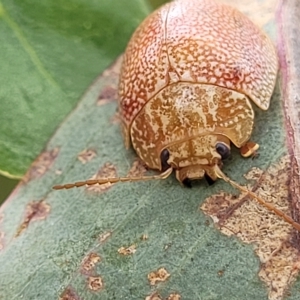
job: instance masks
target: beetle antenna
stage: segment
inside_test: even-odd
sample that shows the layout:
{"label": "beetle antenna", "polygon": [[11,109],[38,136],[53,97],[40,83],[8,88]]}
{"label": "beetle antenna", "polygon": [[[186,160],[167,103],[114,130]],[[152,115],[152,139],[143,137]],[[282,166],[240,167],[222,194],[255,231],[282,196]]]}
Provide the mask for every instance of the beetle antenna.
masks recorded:
{"label": "beetle antenna", "polygon": [[174,169],[170,168],[158,175],[146,176],[126,177],[122,177],[104,178],[94,179],[72,183],[65,184],[61,185],[57,185],[53,186],[53,190],[70,189],[76,187],[89,186],[97,184],[101,185],[104,184],[109,183],[126,182],[145,181],[149,180],[166,179],[172,172],[173,170]]}
{"label": "beetle antenna", "polygon": [[296,229],[300,232],[300,224],[292,219],[292,218],[285,213],[279,209],[278,209],[272,204],[266,202],[261,198],[258,196],[253,192],[244,187],[239,185],[239,184],[227,177],[217,166],[216,171],[217,176],[230,184],[234,187],[247,194],[253,199],[254,199],[263,206],[267,208],[269,210],[273,212],[285,221],[290,224]]}

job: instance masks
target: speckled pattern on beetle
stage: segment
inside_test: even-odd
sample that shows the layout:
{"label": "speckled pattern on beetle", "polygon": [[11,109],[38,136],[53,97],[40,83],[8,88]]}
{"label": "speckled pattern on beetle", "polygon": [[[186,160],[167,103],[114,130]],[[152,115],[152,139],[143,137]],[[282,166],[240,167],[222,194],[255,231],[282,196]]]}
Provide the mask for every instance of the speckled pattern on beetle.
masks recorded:
{"label": "speckled pattern on beetle", "polygon": [[138,155],[150,168],[162,171],[169,169],[176,170],[176,177],[181,183],[188,179],[200,179],[206,174],[213,180],[218,179],[221,162],[229,153],[231,143],[240,148],[242,156],[249,156],[258,148],[257,144],[249,142],[254,125],[254,112],[252,107],[254,103],[263,110],[267,110],[275,84],[278,65],[277,55],[274,46],[267,36],[243,14],[231,7],[209,0],[177,0],[162,7],[153,13],[141,24],[133,35],[125,52],[120,78],[119,93],[119,108],[126,147],[132,145]]}

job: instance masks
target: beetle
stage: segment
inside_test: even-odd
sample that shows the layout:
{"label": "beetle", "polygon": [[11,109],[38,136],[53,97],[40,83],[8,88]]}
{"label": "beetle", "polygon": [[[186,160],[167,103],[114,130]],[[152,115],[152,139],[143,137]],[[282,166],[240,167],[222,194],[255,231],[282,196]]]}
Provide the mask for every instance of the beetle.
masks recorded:
{"label": "beetle", "polygon": [[96,179],[55,186],[54,189],[59,189],[121,181],[131,181],[166,178],[174,171],[179,182],[188,185],[190,180],[200,179],[207,175],[212,181],[221,178],[250,196],[300,230],[300,225],[281,211],[230,179],[221,171],[222,161],[230,155],[231,144],[239,148],[242,156],[249,157],[260,147],[257,143],[250,141],[254,123],[253,103],[263,110],[268,109],[276,81],[278,65],[276,50],[269,38],[241,12],[229,6],[210,0],[176,0],[161,7],[145,19],[132,36],[124,55],[119,84],[119,109],[126,148],[133,147],[139,157],[149,168],[160,171],[159,175],[150,176]]}

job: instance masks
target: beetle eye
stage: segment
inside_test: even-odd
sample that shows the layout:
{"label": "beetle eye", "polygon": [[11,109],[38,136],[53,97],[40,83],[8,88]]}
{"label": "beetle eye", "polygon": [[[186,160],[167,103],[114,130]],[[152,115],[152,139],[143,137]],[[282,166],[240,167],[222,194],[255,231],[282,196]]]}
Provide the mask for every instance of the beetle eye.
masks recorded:
{"label": "beetle eye", "polygon": [[163,172],[170,168],[170,166],[167,161],[168,161],[168,160],[170,156],[169,151],[166,149],[164,149],[161,153],[161,157],[160,155],[161,160],[162,170]]}
{"label": "beetle eye", "polygon": [[216,151],[221,155],[222,160],[227,158],[229,157],[231,152],[230,153],[230,148],[226,145],[223,143],[217,143],[216,147]]}

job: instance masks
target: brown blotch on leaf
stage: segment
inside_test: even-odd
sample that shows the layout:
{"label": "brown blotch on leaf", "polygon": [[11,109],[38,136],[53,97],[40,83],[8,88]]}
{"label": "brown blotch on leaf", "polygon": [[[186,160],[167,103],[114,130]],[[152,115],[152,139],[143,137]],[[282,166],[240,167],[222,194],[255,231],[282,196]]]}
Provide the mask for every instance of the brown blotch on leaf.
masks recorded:
{"label": "brown blotch on leaf", "polygon": [[131,255],[135,253],[136,251],[136,245],[132,244],[134,245],[132,245],[128,247],[122,247],[118,249],[118,253],[125,256]]}
{"label": "brown blotch on leaf", "polygon": [[69,286],[68,286],[61,295],[60,294],[59,300],[80,300],[79,296],[78,296],[73,287]]}
{"label": "brown blotch on leaf", "polygon": [[83,164],[85,164],[90,161],[95,157],[96,157],[96,153],[97,154],[95,150],[91,149],[86,149],[84,150],[78,154],[78,157],[77,157],[79,161]]}
{"label": "brown blotch on leaf", "polygon": [[33,179],[37,178],[42,177],[51,166],[57,156],[59,152],[59,148],[53,148],[55,149],[41,153],[38,157],[33,163],[23,178],[23,182],[27,183],[28,182]]}
{"label": "brown blotch on leaf", "polygon": [[160,268],[156,271],[152,272],[147,275],[149,276],[147,276],[150,283],[150,285],[154,285],[158,283],[159,282],[163,282],[167,280],[170,276],[170,275],[165,268]]}
{"label": "brown blotch on leaf", "polygon": [[96,253],[92,252],[93,253],[89,253],[83,260],[81,264],[81,272],[85,274],[91,274],[92,270],[93,271],[96,264],[101,261],[101,257]]}
{"label": "brown blotch on leaf", "polygon": [[225,271],[223,270],[219,270],[218,272],[218,276],[221,276],[219,277],[223,276]]}
{"label": "brown blotch on leaf", "polygon": [[[295,268],[300,258],[299,251],[290,243],[293,229],[289,224],[259,204],[254,200],[242,194],[238,198],[224,192],[209,197],[201,207],[205,214],[211,216],[216,224],[218,224],[221,232],[229,236],[235,235],[241,239],[244,243],[253,243],[255,252],[258,256],[261,262],[261,268],[259,272],[259,276],[266,284],[268,288],[269,299],[282,299],[290,285],[295,279],[299,272],[299,268]],[[264,173],[260,170],[256,168],[252,169],[245,177],[250,181],[256,182],[255,187],[248,186],[248,190],[252,190],[264,200],[273,204],[285,213],[290,215],[289,191],[290,179],[290,160],[288,156],[284,156],[278,163],[272,166]]]}
{"label": "brown blotch on leaf", "polygon": [[104,87],[103,88],[97,100],[97,104],[98,106],[106,104],[110,102],[118,100],[117,99],[118,94],[117,91],[117,87],[114,85],[108,85]]}
{"label": "brown blotch on leaf", "polygon": [[142,176],[146,173],[147,169],[145,163],[138,158],[133,162],[132,166],[127,174],[127,177],[137,177]]}
{"label": "brown blotch on leaf", "polygon": [[180,300],[181,299],[181,295],[176,293],[174,293],[170,294],[167,298],[167,300]]}
{"label": "brown blotch on leaf", "polygon": [[103,288],[103,281],[101,277],[99,276],[90,276],[90,278],[89,276],[87,280],[88,282],[88,288],[91,290],[96,292],[102,290]]}
{"label": "brown blotch on leaf", "polygon": [[159,294],[158,292],[155,292],[145,298],[145,300],[163,300],[163,299]]}
{"label": "brown blotch on leaf", "polygon": [[[110,163],[106,163],[103,167],[99,169],[99,170],[95,175],[90,178],[92,180],[100,178],[108,178],[117,177],[117,173],[116,169],[114,165]],[[89,186],[87,188],[88,191],[93,192],[99,193],[107,191],[113,184],[108,182],[109,183],[101,184],[102,185],[97,184]]]}
{"label": "brown blotch on leaf", "polygon": [[109,231],[104,233],[103,233],[99,235],[99,242],[102,243],[106,242],[108,239],[109,238],[111,237],[112,233],[113,232]]}
{"label": "brown blotch on leaf", "polygon": [[15,235],[15,237],[17,237],[28,227],[30,222],[40,220],[42,220],[46,218],[50,211],[50,205],[43,199],[39,201],[33,201],[27,204],[24,220],[20,226],[19,227]]}
{"label": "brown blotch on leaf", "polygon": [[168,296],[166,297],[168,298],[164,298],[156,291],[154,292],[150,295],[145,298],[145,300],[164,300],[162,299],[171,300],[179,300],[181,299],[181,295],[177,293],[172,293]]}

